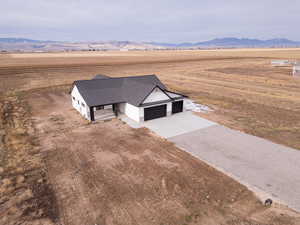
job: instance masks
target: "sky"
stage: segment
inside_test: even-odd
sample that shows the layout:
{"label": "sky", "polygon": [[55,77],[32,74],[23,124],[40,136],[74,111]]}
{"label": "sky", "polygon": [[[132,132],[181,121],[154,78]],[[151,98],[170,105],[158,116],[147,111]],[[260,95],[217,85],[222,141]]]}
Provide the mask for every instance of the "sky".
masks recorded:
{"label": "sky", "polygon": [[300,19],[300,0],[290,0],[286,1],[278,0],[179,0],[71,0],[1,0],[0,13],[0,37],[21,37],[42,40],[73,41],[105,41],[114,40],[170,42],[174,43],[203,41],[215,38],[230,37],[268,39],[275,38],[285,38],[300,41],[299,23]]}

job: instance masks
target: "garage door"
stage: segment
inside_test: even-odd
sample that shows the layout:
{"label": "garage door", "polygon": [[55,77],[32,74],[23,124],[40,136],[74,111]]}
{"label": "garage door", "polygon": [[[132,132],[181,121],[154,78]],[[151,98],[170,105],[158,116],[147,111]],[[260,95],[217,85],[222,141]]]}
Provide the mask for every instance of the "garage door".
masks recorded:
{"label": "garage door", "polygon": [[175,101],[177,102],[173,102],[172,105],[172,114],[182,112],[183,110],[183,101]]}
{"label": "garage door", "polygon": [[167,115],[167,105],[161,105],[152,107],[146,108],[144,108],[144,119],[145,121],[157,118],[164,117]]}

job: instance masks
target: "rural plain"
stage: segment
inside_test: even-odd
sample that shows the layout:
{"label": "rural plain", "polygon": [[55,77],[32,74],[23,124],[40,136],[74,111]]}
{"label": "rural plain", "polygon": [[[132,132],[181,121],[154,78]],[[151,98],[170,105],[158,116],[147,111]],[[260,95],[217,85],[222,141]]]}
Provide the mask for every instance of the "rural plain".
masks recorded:
{"label": "rural plain", "polygon": [[200,116],[231,128],[300,150],[300,80],[291,77],[291,67],[272,67],[270,63],[272,59],[283,59],[300,60],[300,49],[234,49],[228,50],[98,52],[40,53],[0,54],[0,134],[1,138],[0,147],[0,224],[173,224],[271,225],[300,224],[300,214],[278,204],[270,208],[263,206],[247,188],[176,147],[171,143],[144,128],[136,129],[131,128],[118,119],[90,124],[72,109],[70,98],[68,94],[73,81],[80,79],[90,79],[96,74],[103,74],[111,76],[126,76],[146,74],[156,74],[170,89],[187,95],[198,103],[207,105],[215,111]]}

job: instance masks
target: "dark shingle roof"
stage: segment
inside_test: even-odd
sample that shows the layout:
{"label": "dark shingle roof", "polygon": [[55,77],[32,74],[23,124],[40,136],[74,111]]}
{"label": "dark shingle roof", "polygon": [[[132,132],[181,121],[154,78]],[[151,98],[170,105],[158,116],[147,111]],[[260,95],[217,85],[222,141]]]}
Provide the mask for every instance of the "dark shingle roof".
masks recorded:
{"label": "dark shingle roof", "polygon": [[93,78],[91,79],[106,79],[110,78],[110,77],[102,74],[98,74]]}
{"label": "dark shingle roof", "polygon": [[127,102],[138,107],[152,90],[157,86],[162,89],[167,89],[155,75],[144,75],[142,76],[123,77],[113,78],[100,79],[84,80],[79,80],[74,82],[74,83],[85,100],[88,106],[93,106]]}

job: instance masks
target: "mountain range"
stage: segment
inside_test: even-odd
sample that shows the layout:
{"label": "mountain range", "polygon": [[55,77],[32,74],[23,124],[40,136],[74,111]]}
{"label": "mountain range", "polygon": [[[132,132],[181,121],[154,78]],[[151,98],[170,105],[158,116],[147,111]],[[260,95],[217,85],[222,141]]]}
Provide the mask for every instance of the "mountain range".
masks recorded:
{"label": "mountain range", "polygon": [[207,41],[199,42],[170,43],[152,42],[143,42],[121,41],[80,42],[49,41],[35,40],[23,38],[0,38],[0,51],[6,51],[10,52],[19,51],[31,52],[33,51],[37,52],[50,51],[75,51],[82,50],[86,51],[107,50],[151,50],[174,49],[184,49],[229,48],[267,48],[278,47],[282,48],[287,47],[300,47],[300,42],[282,38],[265,40],[242,38],[236,38],[230,37],[228,38],[219,38]]}
{"label": "mountain range", "polygon": [[206,48],[217,47],[234,48],[241,47],[245,47],[249,48],[254,47],[300,47],[300,42],[298,41],[290,41],[292,40],[282,38],[278,39],[261,40],[257,39],[239,38],[234,38],[230,37],[228,38],[217,38],[212,40],[201,42],[196,42],[194,43],[188,42],[176,44],[166,43],[162,43],[150,42],[150,44],[161,46],[170,47],[188,48],[193,47],[202,47]]}

